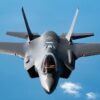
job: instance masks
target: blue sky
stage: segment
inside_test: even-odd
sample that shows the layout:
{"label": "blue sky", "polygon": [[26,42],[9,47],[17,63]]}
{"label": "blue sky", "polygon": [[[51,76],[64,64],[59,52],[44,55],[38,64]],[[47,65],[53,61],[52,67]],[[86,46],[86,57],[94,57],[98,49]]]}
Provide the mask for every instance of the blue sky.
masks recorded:
{"label": "blue sky", "polygon": [[[25,41],[20,39],[7,36],[4,34],[8,31],[19,31],[17,32],[23,31],[21,32],[26,31],[21,12],[21,7],[24,6],[29,22],[31,28],[33,32],[37,32],[41,34],[46,31],[53,30],[59,34],[63,32],[67,32],[69,28],[74,14],[77,7],[79,7],[80,11],[80,12],[74,32],[94,32],[96,36],[85,39],[74,41],[77,42],[100,42],[100,1],[98,0],[45,0],[0,0],[0,41],[25,42]],[[57,88],[54,92],[53,94],[49,95],[45,93],[40,84],[40,83],[39,79],[31,79],[28,75],[26,71],[24,69],[23,61],[17,57],[6,55],[0,55],[0,100],[44,100],[89,100],[100,100],[100,56],[95,56],[83,58],[78,59],[76,62],[76,68],[71,75],[69,79],[60,79]],[[70,86],[70,89],[66,88],[66,86]],[[74,90],[71,88],[74,87]],[[75,92],[74,94],[71,92]]]}

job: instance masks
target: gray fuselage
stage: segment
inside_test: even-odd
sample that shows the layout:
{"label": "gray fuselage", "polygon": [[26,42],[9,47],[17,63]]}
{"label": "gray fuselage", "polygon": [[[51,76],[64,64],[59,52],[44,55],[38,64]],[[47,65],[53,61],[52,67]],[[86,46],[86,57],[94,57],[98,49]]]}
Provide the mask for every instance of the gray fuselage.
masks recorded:
{"label": "gray fuselage", "polygon": [[[71,56],[72,54],[69,50],[68,51],[64,51],[67,46],[68,49],[69,49],[68,45],[67,45],[68,43],[69,42],[63,39],[59,38],[55,32],[50,31],[45,33],[40,37],[39,37],[28,43],[26,43],[27,48],[28,47],[26,51],[26,56],[24,62],[26,70],[30,70],[30,68],[34,67],[35,72],[36,72],[40,79],[41,83],[43,87],[46,91],[46,92],[50,93],[55,89],[57,84],[60,77],[64,78],[68,78],[71,72],[74,67]],[[62,45],[66,44],[66,47],[62,47],[64,46]],[[70,56],[69,58],[68,59],[68,56]],[[36,54],[33,53],[36,52]],[[67,60],[69,59],[69,61]]]}

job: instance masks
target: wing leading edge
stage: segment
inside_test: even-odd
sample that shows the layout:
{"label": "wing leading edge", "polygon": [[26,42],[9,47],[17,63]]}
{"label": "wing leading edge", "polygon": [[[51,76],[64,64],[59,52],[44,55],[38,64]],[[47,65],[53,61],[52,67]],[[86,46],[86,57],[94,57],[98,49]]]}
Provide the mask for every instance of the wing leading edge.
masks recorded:
{"label": "wing leading edge", "polygon": [[16,43],[4,42],[0,42],[0,54],[7,54],[12,55],[19,56],[23,58],[24,58],[25,54],[24,45],[24,43]]}
{"label": "wing leading edge", "polygon": [[76,43],[78,44],[74,44],[72,47],[72,49],[76,57],[77,58],[82,57],[95,55],[99,55],[100,53],[100,43]]}

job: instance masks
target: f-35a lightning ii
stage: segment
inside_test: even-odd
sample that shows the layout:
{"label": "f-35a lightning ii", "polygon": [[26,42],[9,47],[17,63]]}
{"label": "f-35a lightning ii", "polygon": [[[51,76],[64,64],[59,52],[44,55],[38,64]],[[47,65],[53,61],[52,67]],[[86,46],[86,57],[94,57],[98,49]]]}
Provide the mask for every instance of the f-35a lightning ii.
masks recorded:
{"label": "f-35a lightning ii", "polygon": [[48,94],[52,93],[55,89],[57,85],[59,78],[66,78],[66,79],[70,76],[71,72],[75,69],[75,62],[78,58],[88,56],[96,55],[100,54],[100,43],[73,43],[73,39],[74,40],[82,38],[89,37],[95,35],[92,33],[73,33],[73,30],[78,16],[79,10],[80,9],[77,9],[74,17],[70,28],[68,33],[62,35],[58,35],[53,31],[48,31],[41,35],[36,34],[31,32],[26,16],[23,8],[22,7],[22,12],[26,27],[27,31],[27,34],[22,32],[7,32],[7,35],[14,36],[20,38],[27,39],[28,41],[24,43],[14,43],[4,42],[0,42],[0,53],[5,54],[15,55],[23,58],[24,60],[24,65],[26,70],[31,78],[35,78],[39,77],[41,84],[44,89]]}

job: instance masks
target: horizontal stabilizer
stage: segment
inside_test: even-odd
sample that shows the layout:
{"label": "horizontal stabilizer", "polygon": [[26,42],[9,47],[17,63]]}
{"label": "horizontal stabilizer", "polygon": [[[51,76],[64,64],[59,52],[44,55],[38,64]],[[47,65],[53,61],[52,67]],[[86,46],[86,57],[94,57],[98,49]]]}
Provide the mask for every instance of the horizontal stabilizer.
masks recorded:
{"label": "horizontal stabilizer", "polygon": [[[20,38],[27,39],[28,38],[28,34],[24,32],[8,32],[5,34],[12,36]],[[33,38],[36,38],[40,36],[35,33],[33,33]]]}
{"label": "horizontal stabilizer", "polygon": [[[73,33],[71,37],[72,41],[73,40],[84,38],[92,36],[94,36],[94,34],[92,33]],[[66,33],[65,33],[61,35],[61,37],[65,37],[66,35]]]}
{"label": "horizontal stabilizer", "polygon": [[27,34],[23,32],[8,32],[5,34],[12,36],[20,38],[27,39],[28,38],[28,34]]}
{"label": "horizontal stabilizer", "polygon": [[92,33],[73,33],[72,37],[71,37],[73,40],[78,39],[84,38],[92,36],[94,36],[94,34]]}

